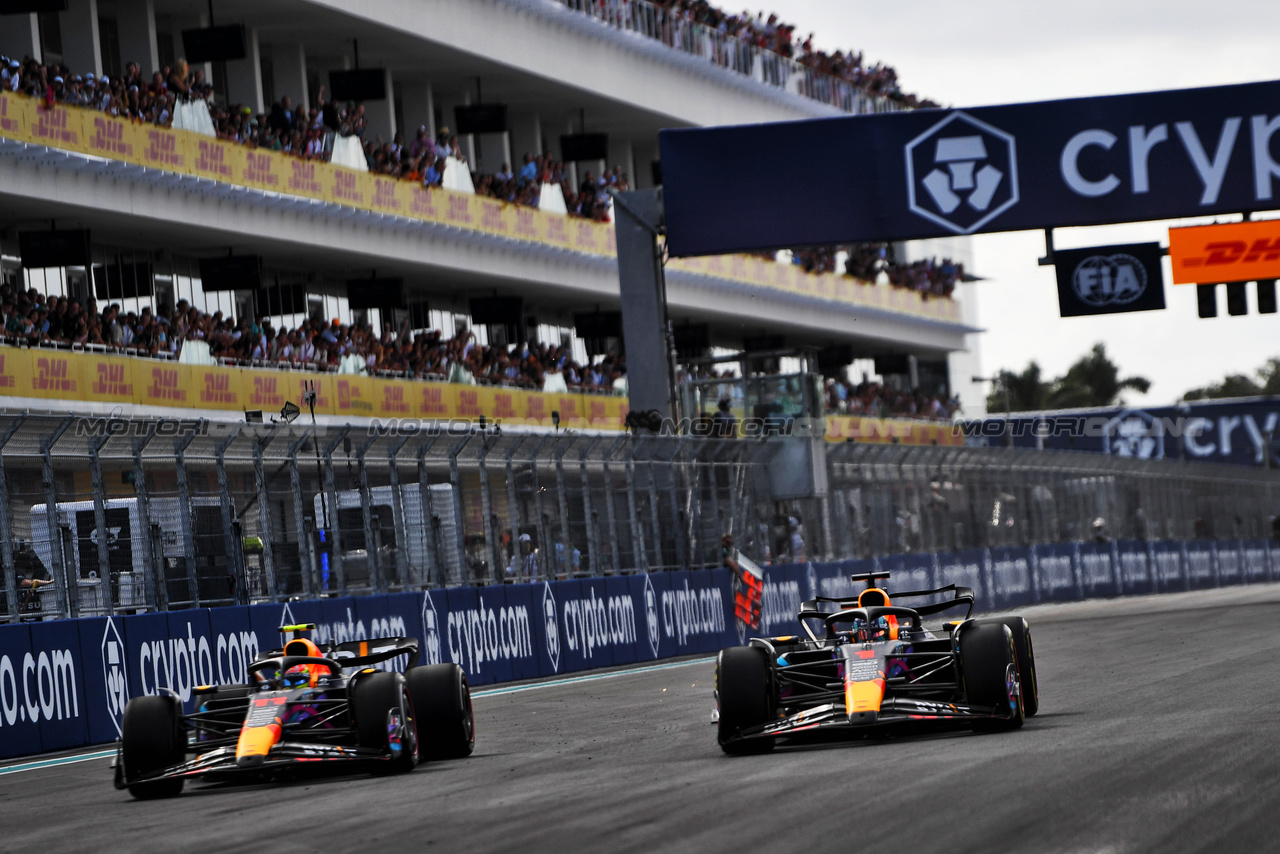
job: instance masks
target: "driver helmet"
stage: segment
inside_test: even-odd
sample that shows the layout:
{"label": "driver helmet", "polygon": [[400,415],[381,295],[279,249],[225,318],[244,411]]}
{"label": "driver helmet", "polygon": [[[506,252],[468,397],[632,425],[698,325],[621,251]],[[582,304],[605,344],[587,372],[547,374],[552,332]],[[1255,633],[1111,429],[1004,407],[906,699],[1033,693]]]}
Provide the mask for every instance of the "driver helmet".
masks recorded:
{"label": "driver helmet", "polygon": [[[315,687],[323,666],[318,664],[299,664],[290,668],[283,674],[282,681],[283,686],[288,688],[308,686]],[[310,640],[302,638],[298,638],[288,642],[284,648],[284,655],[292,656],[322,657],[322,653],[316,644]]]}

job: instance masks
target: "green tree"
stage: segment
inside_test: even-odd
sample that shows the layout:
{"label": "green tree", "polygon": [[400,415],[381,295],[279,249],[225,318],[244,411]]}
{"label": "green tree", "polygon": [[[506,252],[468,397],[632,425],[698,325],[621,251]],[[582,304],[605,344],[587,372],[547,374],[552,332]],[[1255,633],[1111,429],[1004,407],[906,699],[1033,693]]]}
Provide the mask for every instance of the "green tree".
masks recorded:
{"label": "green tree", "polygon": [[1119,367],[1110,360],[1102,343],[1097,343],[1090,352],[1075,362],[1064,375],[1056,380],[1048,398],[1049,407],[1054,408],[1105,407],[1118,404],[1122,391],[1133,390],[1145,393],[1150,387],[1150,381],[1140,376],[1121,378]]}
{"label": "green tree", "polygon": [[1040,410],[1046,408],[1049,393],[1052,387],[1051,383],[1043,379],[1041,367],[1033,360],[1020,374],[1005,369],[999,372],[997,382],[993,384],[987,399],[987,408],[989,412],[1003,412],[1005,408],[1004,389],[1008,387],[1010,411],[1018,412]]}
{"label": "green tree", "polygon": [[1182,399],[1190,401],[1197,400],[1218,399],[1264,395],[1280,395],[1280,357],[1272,357],[1255,372],[1255,378],[1239,374],[1227,375],[1223,380],[1204,387],[1191,389],[1184,394]]}

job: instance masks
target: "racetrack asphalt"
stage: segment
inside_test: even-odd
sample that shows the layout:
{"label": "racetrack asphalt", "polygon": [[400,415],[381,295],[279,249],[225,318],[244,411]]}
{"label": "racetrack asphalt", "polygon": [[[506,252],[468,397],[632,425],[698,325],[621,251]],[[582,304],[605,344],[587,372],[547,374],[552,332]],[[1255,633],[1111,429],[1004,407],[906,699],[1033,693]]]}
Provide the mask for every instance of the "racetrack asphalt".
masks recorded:
{"label": "racetrack asphalt", "polygon": [[717,747],[711,722],[713,663],[704,658],[680,665],[476,697],[477,750],[471,759],[425,765],[399,778],[344,777],[269,785],[192,784],[174,800],[140,802],[113,788],[106,758],[0,775],[0,850],[9,851],[432,851],[728,851],[1091,852],[1280,851],[1280,720],[1280,584],[1190,593],[1024,609],[1032,625],[1040,676],[1041,712],[1016,733],[873,739],[788,749],[761,756],[726,758]]}

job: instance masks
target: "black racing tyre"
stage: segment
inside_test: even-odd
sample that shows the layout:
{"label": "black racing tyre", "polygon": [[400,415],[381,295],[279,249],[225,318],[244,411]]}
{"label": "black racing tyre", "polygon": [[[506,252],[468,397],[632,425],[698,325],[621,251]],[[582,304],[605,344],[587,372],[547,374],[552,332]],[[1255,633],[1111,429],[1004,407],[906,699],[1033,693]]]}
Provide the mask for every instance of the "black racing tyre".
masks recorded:
{"label": "black racing tyre", "polygon": [[128,782],[143,775],[181,764],[186,758],[187,735],[182,722],[181,703],[169,695],[136,697],[129,701],[123,715],[121,738],[125,777],[130,793],[137,799],[152,799],[176,796],[183,791],[184,778],[176,778],[137,782]]}
{"label": "black racing tyre", "polygon": [[1012,633],[1022,692],[1022,700],[1025,717],[1033,717],[1038,711],[1038,685],[1031,631],[1027,621],[1022,616],[1013,616],[978,621],[982,623],[999,623],[1008,627]]}
{"label": "black racing tyre", "polygon": [[770,665],[766,652],[762,648],[748,646],[724,649],[718,656],[716,671],[716,688],[719,713],[717,737],[722,750],[727,754],[738,755],[769,752],[774,747],[775,739],[771,737],[736,741],[732,740],[743,730],[771,722],[773,715],[772,688]]}
{"label": "black racing tyre", "polygon": [[401,674],[393,672],[379,672],[363,676],[353,681],[349,698],[359,746],[382,751],[388,750],[390,745],[389,716],[392,711],[398,712],[405,725],[399,755],[372,765],[373,773],[386,774],[407,772],[415,767],[418,760],[417,727],[406,681]]}
{"label": "black racing tyre", "polygon": [[422,760],[439,760],[464,758],[472,754],[474,747],[474,718],[469,688],[463,668],[455,664],[447,663],[414,667],[408,670],[406,675],[414,708],[419,725],[419,755]]}
{"label": "black racing tyre", "polygon": [[1012,716],[1006,719],[985,719],[975,722],[974,728],[987,731],[1016,729],[1024,724],[1024,711],[1020,693],[1012,690],[1017,671],[1017,660],[1012,631],[1001,622],[977,623],[964,629],[959,639],[960,664],[968,702],[973,705],[1012,710]]}

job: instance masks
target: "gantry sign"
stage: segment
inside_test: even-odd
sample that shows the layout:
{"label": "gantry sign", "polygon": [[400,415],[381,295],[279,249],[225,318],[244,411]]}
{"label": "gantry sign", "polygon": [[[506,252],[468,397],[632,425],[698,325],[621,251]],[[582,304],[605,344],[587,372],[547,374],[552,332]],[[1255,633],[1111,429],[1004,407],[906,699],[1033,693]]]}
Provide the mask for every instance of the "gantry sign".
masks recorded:
{"label": "gantry sign", "polygon": [[671,255],[689,256],[797,246],[889,241],[991,232],[1158,220],[1278,208],[1273,199],[1280,173],[1280,81],[1251,84],[957,110],[930,110],[734,127],[667,130],[660,133],[667,243]]}

